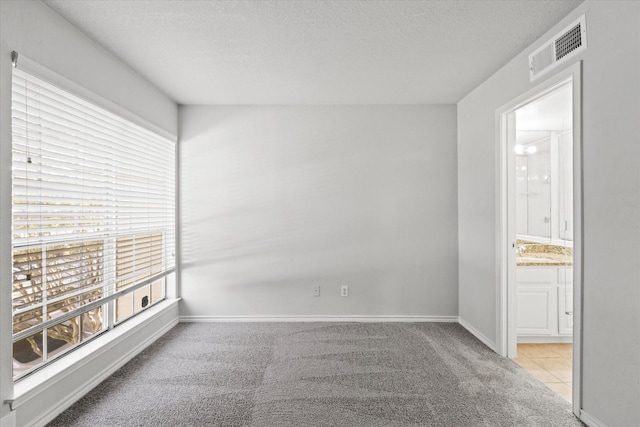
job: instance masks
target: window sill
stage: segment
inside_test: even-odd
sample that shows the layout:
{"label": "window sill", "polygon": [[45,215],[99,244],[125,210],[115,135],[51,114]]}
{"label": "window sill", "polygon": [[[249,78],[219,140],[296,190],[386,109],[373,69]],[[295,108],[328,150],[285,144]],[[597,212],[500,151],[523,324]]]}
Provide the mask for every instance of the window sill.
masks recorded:
{"label": "window sill", "polygon": [[[74,350],[54,363],[39,370],[20,380],[14,384],[14,391],[13,398],[5,401],[11,405],[11,410],[15,410],[23,404],[56,384],[102,355],[109,351],[145,325],[176,307],[180,298],[163,301],[123,323],[116,328]],[[127,352],[125,356],[118,360],[119,365],[114,368],[113,372],[178,323],[177,315],[175,321],[170,323],[168,328],[165,328]],[[89,378],[87,382],[92,383],[93,378]]]}

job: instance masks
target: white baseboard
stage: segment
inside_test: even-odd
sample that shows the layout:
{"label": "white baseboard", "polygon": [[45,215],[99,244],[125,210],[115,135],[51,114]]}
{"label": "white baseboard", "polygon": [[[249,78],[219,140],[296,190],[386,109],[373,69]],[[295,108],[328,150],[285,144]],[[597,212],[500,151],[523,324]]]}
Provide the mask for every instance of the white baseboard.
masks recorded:
{"label": "white baseboard", "polygon": [[573,336],[546,336],[542,335],[540,336],[517,336],[517,342],[520,343],[573,343]]}
{"label": "white baseboard", "polygon": [[[95,374],[91,375],[83,384],[72,392],[63,396],[53,405],[29,420],[24,420],[20,423],[26,426],[33,427],[45,425],[120,368],[147,347],[179,323],[177,317],[173,317],[170,321],[162,325],[155,331],[118,356],[105,367]],[[18,412],[17,419],[23,418],[20,413],[22,405],[31,406],[39,399],[39,395],[62,381],[70,375],[77,375],[77,371],[90,364],[94,360],[106,354],[112,355],[114,348],[141,329],[150,322],[171,310],[177,308],[177,301],[167,304],[155,313],[149,313],[149,318],[128,328],[125,332],[120,331],[119,336],[111,339],[105,344],[101,345],[97,342],[88,343],[82,348],[83,352],[89,352],[89,355],[82,357],[82,361],[50,378],[33,389],[29,385],[15,388],[28,388],[25,392],[13,399],[11,403],[14,410]],[[90,348],[92,344],[100,347],[96,349]]]}
{"label": "white baseboard", "polygon": [[583,410],[581,410],[580,413],[580,420],[585,423],[588,427],[607,427],[606,424],[605,424],[596,418],[590,415]]}
{"label": "white baseboard", "polygon": [[485,336],[465,320],[459,317],[458,323],[488,347],[495,352],[498,353],[496,344]]}
{"label": "white baseboard", "polygon": [[369,323],[392,322],[402,322],[406,323],[415,322],[458,322],[458,316],[356,316],[341,316],[319,315],[317,316],[180,316],[180,322],[356,322]]}

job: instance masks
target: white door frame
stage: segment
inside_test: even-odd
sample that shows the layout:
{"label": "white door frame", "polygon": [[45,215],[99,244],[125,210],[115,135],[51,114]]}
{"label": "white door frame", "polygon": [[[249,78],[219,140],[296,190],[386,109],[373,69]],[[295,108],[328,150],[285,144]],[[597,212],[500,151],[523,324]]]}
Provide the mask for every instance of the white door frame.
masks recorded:
{"label": "white door frame", "polygon": [[497,189],[498,212],[496,228],[499,234],[496,251],[498,284],[497,295],[497,349],[503,357],[515,357],[517,341],[515,311],[516,306],[515,283],[515,250],[511,247],[515,242],[515,221],[508,221],[508,211],[515,211],[509,203],[515,204],[514,197],[509,198],[509,153],[507,143],[507,114],[511,112],[567,82],[572,80],[573,96],[573,150],[574,244],[573,248],[574,294],[573,314],[574,318],[573,341],[573,413],[579,416],[581,405],[582,306],[583,240],[582,217],[582,160],[581,149],[582,145],[581,108],[581,60],[573,65],[551,77],[497,110],[496,115],[497,162],[500,171]]}

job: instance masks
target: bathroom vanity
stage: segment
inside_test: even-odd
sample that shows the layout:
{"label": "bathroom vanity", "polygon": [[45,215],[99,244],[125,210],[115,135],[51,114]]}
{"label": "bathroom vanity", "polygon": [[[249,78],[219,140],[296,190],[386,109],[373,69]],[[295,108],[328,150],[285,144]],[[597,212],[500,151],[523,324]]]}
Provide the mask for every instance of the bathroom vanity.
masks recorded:
{"label": "bathroom vanity", "polygon": [[561,248],[549,245],[533,245],[532,249],[520,252],[516,259],[517,263],[516,274],[517,302],[517,328],[518,342],[571,342],[573,325],[573,277],[572,252],[570,248]]}

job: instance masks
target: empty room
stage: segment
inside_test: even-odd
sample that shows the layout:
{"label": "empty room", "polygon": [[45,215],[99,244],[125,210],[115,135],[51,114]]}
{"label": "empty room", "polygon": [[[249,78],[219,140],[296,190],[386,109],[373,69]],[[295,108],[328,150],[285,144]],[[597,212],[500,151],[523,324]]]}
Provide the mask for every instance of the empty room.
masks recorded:
{"label": "empty room", "polygon": [[640,422],[640,1],[521,0],[418,1],[2,0],[0,4],[0,427],[51,426],[555,426],[634,427]]}

